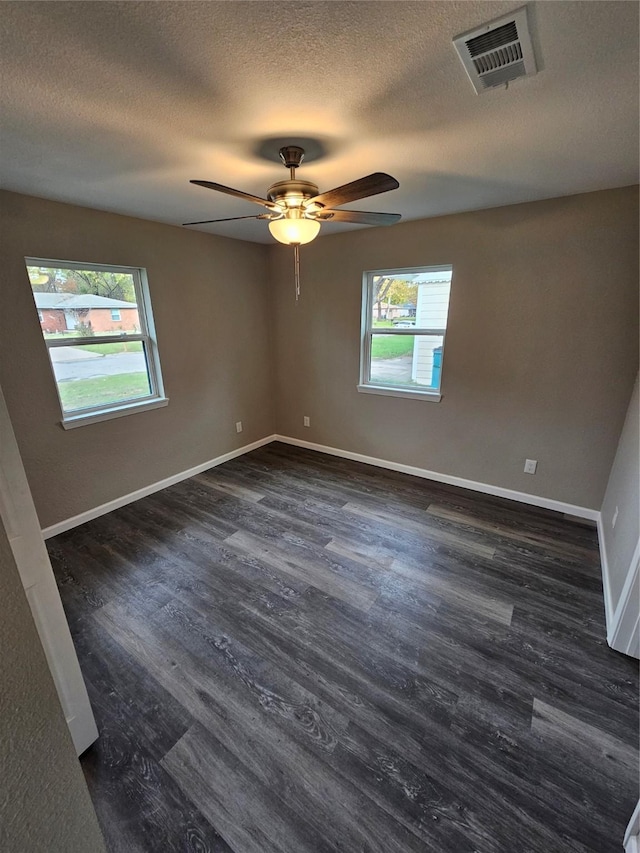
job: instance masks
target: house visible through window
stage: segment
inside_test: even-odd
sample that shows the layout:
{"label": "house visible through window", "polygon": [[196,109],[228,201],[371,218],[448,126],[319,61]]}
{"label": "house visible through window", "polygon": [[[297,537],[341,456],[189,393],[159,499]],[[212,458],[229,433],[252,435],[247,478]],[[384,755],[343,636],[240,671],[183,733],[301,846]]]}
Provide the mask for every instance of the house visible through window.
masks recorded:
{"label": "house visible through window", "polygon": [[439,400],[452,272],[452,266],[439,266],[404,269],[371,271],[364,274],[360,381],[358,391]]}
{"label": "house visible through window", "polygon": [[67,427],[118,416],[142,408],[151,408],[167,404],[163,393],[145,272],[142,268],[121,267],[27,258],[26,265],[40,324],[49,355],[63,416],[63,425]]}

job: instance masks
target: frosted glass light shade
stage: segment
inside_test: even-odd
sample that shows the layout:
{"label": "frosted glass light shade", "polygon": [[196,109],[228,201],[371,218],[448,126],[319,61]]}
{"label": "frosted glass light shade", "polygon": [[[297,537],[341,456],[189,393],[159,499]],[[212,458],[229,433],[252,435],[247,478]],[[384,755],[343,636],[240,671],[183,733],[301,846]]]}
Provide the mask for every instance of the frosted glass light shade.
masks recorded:
{"label": "frosted glass light shade", "polygon": [[286,218],[274,220],[269,222],[269,229],[273,237],[280,242],[288,245],[309,243],[318,235],[321,223],[316,220],[301,218]]}

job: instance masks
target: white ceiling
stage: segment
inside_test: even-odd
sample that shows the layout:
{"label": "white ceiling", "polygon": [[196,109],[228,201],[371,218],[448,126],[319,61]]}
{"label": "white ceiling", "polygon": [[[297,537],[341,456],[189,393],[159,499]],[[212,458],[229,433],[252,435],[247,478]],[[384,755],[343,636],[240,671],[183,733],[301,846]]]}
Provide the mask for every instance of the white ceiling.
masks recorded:
{"label": "white ceiling", "polygon": [[[638,181],[638,3],[632,2],[530,2],[530,22],[540,73],[503,88],[476,96],[452,45],[452,37],[518,7],[516,2],[364,2],[272,0],[237,2],[3,2],[1,19],[1,182],[6,189],[170,223],[262,212],[252,204],[188,184],[190,178],[212,180],[263,196],[270,183],[287,178],[286,170],[263,153],[278,154],[265,140],[311,138],[325,155],[303,165],[298,174],[325,190],[377,170],[389,172],[400,180],[400,189],[348,207],[397,212],[412,219],[632,184]],[[270,243],[266,222],[246,221],[201,227],[222,235]],[[323,234],[356,226],[324,224]]]}

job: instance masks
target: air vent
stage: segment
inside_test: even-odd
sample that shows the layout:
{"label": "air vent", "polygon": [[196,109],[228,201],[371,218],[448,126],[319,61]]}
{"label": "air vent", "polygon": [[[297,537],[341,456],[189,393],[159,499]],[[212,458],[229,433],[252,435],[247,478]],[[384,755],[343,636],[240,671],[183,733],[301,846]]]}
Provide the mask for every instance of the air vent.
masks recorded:
{"label": "air vent", "polygon": [[491,88],[502,85],[518,78],[535,74],[537,70],[528,26],[526,6],[511,13],[453,39],[454,45],[467,72],[475,91],[479,94]]}

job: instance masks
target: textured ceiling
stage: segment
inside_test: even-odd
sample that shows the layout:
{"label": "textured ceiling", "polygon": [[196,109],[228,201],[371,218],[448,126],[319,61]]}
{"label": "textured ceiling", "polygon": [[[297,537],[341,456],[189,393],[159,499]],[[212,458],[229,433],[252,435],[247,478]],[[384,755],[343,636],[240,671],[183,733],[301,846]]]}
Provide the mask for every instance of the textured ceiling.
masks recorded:
{"label": "textured ceiling", "polygon": [[[412,219],[631,184],[638,181],[638,4],[630,2],[534,2],[528,5],[539,74],[476,96],[452,45],[452,37],[518,7],[518,2],[320,2],[250,2],[2,2],[1,7],[1,181],[7,189],[170,223],[262,212],[248,203],[188,184],[190,178],[213,180],[263,196],[270,183],[288,177],[284,167],[271,160],[278,148],[265,140],[310,138],[315,156],[298,173],[326,190],[374,171],[387,171],[399,179],[401,189],[348,207],[397,212]],[[266,222],[245,221],[201,228],[226,235],[270,243]],[[323,234],[355,227],[326,223]]]}

